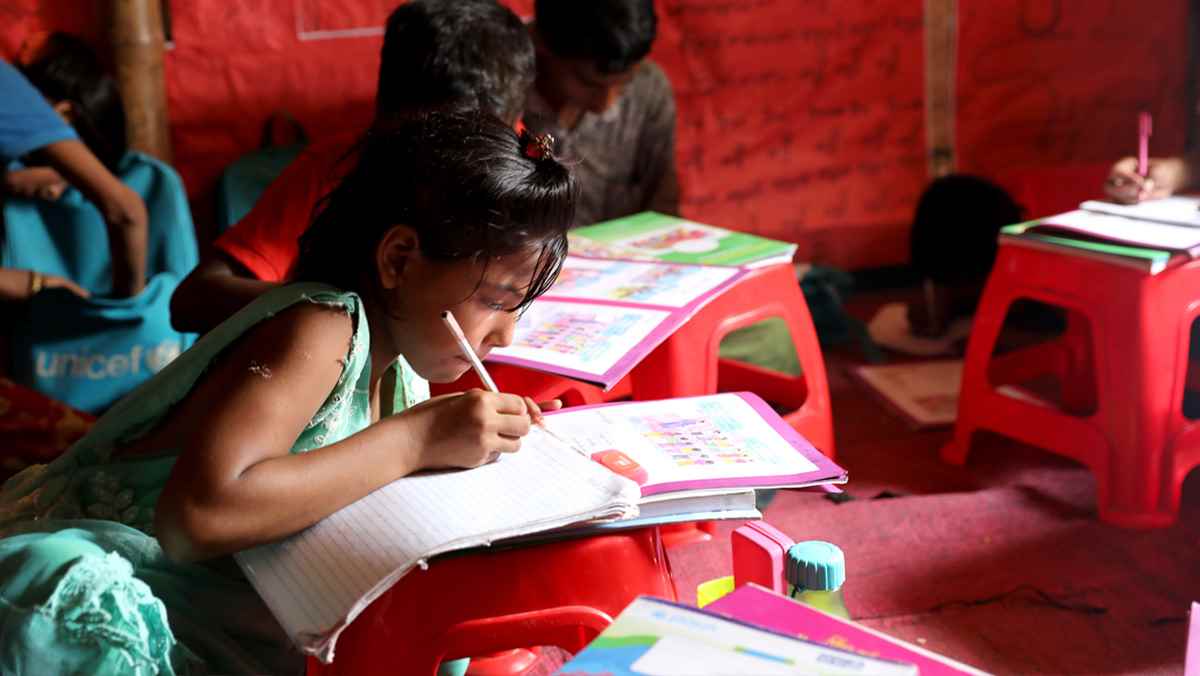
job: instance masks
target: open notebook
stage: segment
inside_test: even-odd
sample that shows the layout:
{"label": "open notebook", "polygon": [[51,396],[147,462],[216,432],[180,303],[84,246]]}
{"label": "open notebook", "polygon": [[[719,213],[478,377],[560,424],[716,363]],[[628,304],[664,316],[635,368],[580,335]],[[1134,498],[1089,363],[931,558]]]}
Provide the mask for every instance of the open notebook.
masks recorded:
{"label": "open notebook", "polygon": [[569,256],[555,285],[543,296],[531,304],[518,323],[512,345],[493,350],[487,360],[553,373],[597,384],[608,390],[692,316],[746,273],[739,268],[654,262],[595,259]]}
{"label": "open notebook", "polygon": [[332,658],[338,634],[364,609],[410,570],[438,554],[575,526],[590,530],[599,521],[639,518],[639,502],[660,518],[693,512],[702,519],[707,511],[745,507],[735,500],[757,486],[796,486],[845,481],[845,472],[816,451],[753,394],[722,394],[696,398],[605,405],[550,414],[547,421],[553,435],[534,429],[518,453],[506,455],[493,464],[466,471],[429,473],[400,479],[289,538],[236,554],[241,568],[299,649],[327,661]]}

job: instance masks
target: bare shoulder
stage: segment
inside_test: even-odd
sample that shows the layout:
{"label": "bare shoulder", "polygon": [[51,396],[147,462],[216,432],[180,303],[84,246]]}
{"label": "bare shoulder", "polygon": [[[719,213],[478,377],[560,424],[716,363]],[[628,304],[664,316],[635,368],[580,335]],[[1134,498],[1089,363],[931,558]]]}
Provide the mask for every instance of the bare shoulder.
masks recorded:
{"label": "bare shoulder", "polygon": [[263,321],[247,335],[247,342],[269,349],[273,353],[281,355],[295,353],[303,357],[306,352],[311,356],[329,356],[344,357],[350,346],[355,327],[355,320],[347,307],[314,302],[300,302]]}
{"label": "bare shoulder", "polygon": [[221,367],[269,381],[278,386],[314,386],[319,383],[331,387],[341,373],[353,337],[355,322],[347,308],[312,302],[300,302],[262,321],[246,333],[223,357]]}

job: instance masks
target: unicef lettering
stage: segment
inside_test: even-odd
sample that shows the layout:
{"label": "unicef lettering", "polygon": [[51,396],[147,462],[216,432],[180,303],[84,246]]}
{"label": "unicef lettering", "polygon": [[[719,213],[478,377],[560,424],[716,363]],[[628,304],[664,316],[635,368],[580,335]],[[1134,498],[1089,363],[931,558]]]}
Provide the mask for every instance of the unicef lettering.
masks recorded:
{"label": "unicef lettering", "polygon": [[168,339],[152,346],[134,345],[129,350],[114,354],[92,353],[86,349],[81,352],[53,352],[42,350],[36,351],[36,375],[40,378],[74,378],[92,380],[114,379],[144,373],[148,375],[158,372],[181,353],[181,341]]}

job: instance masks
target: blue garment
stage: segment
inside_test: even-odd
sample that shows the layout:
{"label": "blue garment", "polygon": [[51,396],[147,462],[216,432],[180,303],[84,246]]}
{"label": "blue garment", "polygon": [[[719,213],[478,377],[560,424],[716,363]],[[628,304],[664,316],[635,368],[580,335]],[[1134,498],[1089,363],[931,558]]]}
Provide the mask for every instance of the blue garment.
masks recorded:
{"label": "blue garment", "polygon": [[[3,231],[1,237],[0,266],[35,269],[45,274],[61,276],[72,280],[98,297],[110,294],[112,278],[108,230],[99,209],[74,187],[68,187],[57,201],[11,198],[3,204]],[[114,175],[139,195],[146,205],[148,217],[146,265],[148,278],[160,272],[170,272],[182,279],[198,264],[198,249],[186,191],[181,179],[174,169],[157,159],[131,150],[116,164]]]}
{"label": "blue garment", "polygon": [[41,94],[17,69],[7,62],[0,61],[0,165],[6,165],[9,161],[37,149],[59,141],[77,139],[76,133],[53,109]]}
{"label": "blue garment", "polygon": [[47,289],[11,312],[9,349],[14,379],[83,411],[100,412],[140,384],[193,343],[194,335],[177,332],[170,324],[169,301],[177,284],[197,265],[198,251],[186,193],[177,172],[156,159],[131,151],[117,164],[116,175],[143,198],[149,214],[146,289],[132,298],[111,298],[111,265],[108,233],[98,209],[77,190],[71,187],[56,201],[11,198],[3,206],[3,228],[0,232],[0,267],[35,270],[71,279],[93,294],[84,300],[64,289]]}

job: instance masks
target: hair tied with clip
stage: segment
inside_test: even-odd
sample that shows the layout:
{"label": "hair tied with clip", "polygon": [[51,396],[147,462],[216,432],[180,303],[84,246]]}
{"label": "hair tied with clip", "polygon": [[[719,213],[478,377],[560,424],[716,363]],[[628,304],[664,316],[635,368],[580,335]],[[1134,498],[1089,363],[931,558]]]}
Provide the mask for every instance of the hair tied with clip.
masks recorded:
{"label": "hair tied with clip", "polygon": [[534,134],[526,130],[522,132],[520,139],[523,147],[522,151],[525,157],[536,161],[553,159],[553,152],[555,140],[553,136],[547,133],[542,133]]}

